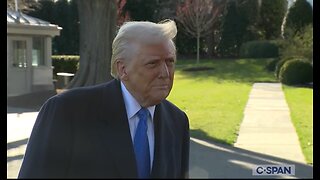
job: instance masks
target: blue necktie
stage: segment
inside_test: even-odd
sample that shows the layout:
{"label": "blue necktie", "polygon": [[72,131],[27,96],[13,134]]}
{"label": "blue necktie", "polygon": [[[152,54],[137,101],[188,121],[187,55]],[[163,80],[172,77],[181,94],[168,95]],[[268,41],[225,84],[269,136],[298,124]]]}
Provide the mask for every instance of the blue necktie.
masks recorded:
{"label": "blue necktie", "polygon": [[138,172],[138,177],[141,178],[149,178],[150,174],[150,155],[148,139],[147,132],[147,121],[149,113],[148,109],[144,108],[141,108],[138,112],[137,114],[139,118],[139,122],[136,131],[134,139],[134,147]]}

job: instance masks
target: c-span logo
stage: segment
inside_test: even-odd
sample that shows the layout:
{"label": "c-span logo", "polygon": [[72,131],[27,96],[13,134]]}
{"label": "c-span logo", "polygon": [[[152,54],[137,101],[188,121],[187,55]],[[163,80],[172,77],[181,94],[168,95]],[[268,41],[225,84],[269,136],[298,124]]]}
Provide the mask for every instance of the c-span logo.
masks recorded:
{"label": "c-span logo", "polygon": [[263,175],[265,176],[266,175],[270,176],[275,175],[295,175],[295,165],[282,164],[280,165],[258,165],[254,166],[252,170],[252,174],[256,176]]}

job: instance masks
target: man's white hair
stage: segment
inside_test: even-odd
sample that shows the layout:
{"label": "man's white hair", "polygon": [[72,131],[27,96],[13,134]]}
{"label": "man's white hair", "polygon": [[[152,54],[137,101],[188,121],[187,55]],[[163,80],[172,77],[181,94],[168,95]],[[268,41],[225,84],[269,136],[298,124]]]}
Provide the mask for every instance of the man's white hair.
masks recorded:
{"label": "man's white hair", "polygon": [[124,23],[120,28],[113,42],[112,47],[111,70],[111,74],[114,78],[118,78],[118,74],[116,64],[117,60],[122,59],[127,61],[131,59],[131,57],[135,56],[137,52],[137,46],[133,46],[133,44],[154,44],[162,42],[165,40],[169,40],[170,44],[175,52],[175,46],[172,40],[177,34],[177,30],[176,23],[172,20],[166,20],[156,23],[145,21],[133,21]]}

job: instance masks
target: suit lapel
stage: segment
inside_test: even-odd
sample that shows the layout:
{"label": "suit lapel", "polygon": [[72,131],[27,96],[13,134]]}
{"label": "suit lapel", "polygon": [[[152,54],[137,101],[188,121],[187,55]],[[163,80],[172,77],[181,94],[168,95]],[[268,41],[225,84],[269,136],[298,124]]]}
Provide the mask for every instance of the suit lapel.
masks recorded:
{"label": "suit lapel", "polygon": [[120,87],[120,83],[118,80],[114,80],[104,88],[103,95],[101,101],[102,105],[100,109],[100,124],[99,129],[101,136],[102,140],[105,144],[105,146],[110,154],[108,156],[114,159],[117,168],[119,172],[119,177],[129,177],[136,178],[137,174],[135,158],[134,151],[131,138],[129,126],[124,103],[123,98]]}
{"label": "suit lapel", "polygon": [[174,167],[173,163],[172,163],[174,158],[172,152],[172,148],[173,150],[175,145],[174,141],[175,139],[172,127],[174,126],[170,125],[171,122],[172,124],[170,117],[166,111],[164,106],[162,102],[160,104],[156,106],[154,118],[154,125],[155,139],[154,158],[151,176],[153,178],[159,178],[170,177],[170,173]]}

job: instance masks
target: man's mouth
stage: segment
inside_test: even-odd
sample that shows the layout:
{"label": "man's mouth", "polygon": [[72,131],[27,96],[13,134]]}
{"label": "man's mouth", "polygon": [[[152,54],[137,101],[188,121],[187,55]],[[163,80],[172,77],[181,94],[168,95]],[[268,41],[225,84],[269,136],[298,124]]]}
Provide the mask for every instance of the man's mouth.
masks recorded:
{"label": "man's mouth", "polygon": [[154,88],[161,89],[168,89],[169,87],[169,85],[158,85],[153,87],[156,87]]}

